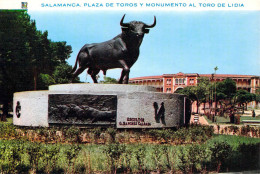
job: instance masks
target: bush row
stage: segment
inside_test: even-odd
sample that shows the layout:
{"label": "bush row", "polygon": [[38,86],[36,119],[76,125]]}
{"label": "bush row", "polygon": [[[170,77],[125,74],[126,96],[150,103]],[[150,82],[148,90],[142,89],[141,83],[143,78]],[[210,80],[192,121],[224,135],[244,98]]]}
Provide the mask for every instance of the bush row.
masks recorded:
{"label": "bush row", "polygon": [[152,129],[147,131],[147,132],[153,139],[153,141],[159,140],[164,141],[167,143],[180,144],[187,144],[195,142],[200,143],[202,143],[212,137],[214,131],[213,126],[192,125],[191,125],[188,128],[184,127],[176,130],[168,129],[161,129],[163,130],[157,129]]}
{"label": "bush row", "polygon": [[10,124],[0,124],[0,138],[5,139],[13,139],[11,138],[19,139],[35,141],[39,142],[52,143],[59,143],[57,142],[66,143],[85,143],[106,144],[118,142],[123,143],[155,143],[159,144],[163,143],[178,144],[187,144],[195,142],[200,143],[204,142],[212,136],[214,131],[212,127],[208,126],[192,125],[188,128],[184,127],[179,129],[126,129],[125,130],[112,128],[101,128],[99,127],[90,129],[75,127],[74,126],[68,127],[35,128],[23,128],[14,126]]}
{"label": "bush row", "polygon": [[[65,148],[60,145],[53,145],[37,143],[32,143],[27,141],[5,140],[0,141],[0,169],[1,173],[48,173],[52,172],[54,173],[59,172],[73,173],[70,171],[74,171],[74,162],[78,155],[81,149],[81,147],[77,145],[71,145]],[[62,157],[63,161],[58,161]],[[59,164],[62,162],[62,165]]]}
{"label": "bush row", "polygon": [[260,127],[249,126],[249,125],[238,127],[240,126],[225,126],[224,128],[220,128],[219,124],[218,126],[217,124],[218,133],[221,134],[229,134],[242,136],[253,137],[260,137]]}
{"label": "bush row", "polygon": [[169,172],[176,173],[205,173],[215,171],[235,171],[254,170],[259,169],[259,159],[260,149],[259,143],[250,143],[240,142],[236,147],[224,140],[214,139],[204,144],[176,145],[161,145],[125,144],[113,143],[105,145],[83,145],[69,144],[65,145],[57,144],[46,144],[34,143],[26,141],[8,140],[0,140],[0,169],[1,173],[148,173],[152,172],[163,173]]}

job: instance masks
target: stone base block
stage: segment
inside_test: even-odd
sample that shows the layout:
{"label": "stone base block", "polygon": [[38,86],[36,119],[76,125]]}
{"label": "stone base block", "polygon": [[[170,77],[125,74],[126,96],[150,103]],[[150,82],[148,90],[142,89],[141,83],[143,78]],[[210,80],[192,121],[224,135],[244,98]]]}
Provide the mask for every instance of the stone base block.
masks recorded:
{"label": "stone base block", "polygon": [[14,125],[25,126],[40,126],[44,127],[49,126],[48,121],[48,91],[31,91],[27,92],[19,92],[14,94],[13,103],[13,123]]}
{"label": "stone base block", "polygon": [[13,121],[15,125],[26,126],[35,126],[64,125],[97,126],[115,126],[118,128],[158,128],[182,126],[188,123],[190,118],[190,100],[183,95],[177,94],[158,93],[153,87],[136,85],[99,84],[66,84],[64,85],[56,85],[50,86],[48,91],[42,91],[20,92],[14,94],[14,116]]}

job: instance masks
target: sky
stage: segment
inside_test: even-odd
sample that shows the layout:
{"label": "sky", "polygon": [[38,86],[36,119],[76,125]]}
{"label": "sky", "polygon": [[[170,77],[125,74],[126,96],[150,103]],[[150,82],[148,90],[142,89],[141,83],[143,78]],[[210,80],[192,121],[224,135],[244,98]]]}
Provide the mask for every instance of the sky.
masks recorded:
{"label": "sky", "polygon": [[[172,74],[180,72],[187,73],[209,74],[214,73],[214,67],[218,67],[217,74],[224,74],[260,75],[260,11],[128,11],[76,11],[71,10],[55,11],[37,11],[29,10],[28,12],[32,19],[36,21],[37,30],[48,31],[49,37],[52,41],[66,41],[68,45],[71,45],[73,52],[68,60],[69,65],[74,66],[77,54],[83,45],[87,43],[96,43],[106,41],[121,33],[120,21],[123,15],[126,13],[125,22],[129,22],[134,20],[152,24],[154,16],[156,16],[157,23],[144,38],[140,50],[140,54],[138,59],[131,69],[130,78],[148,76],[167,74]],[[121,69],[107,70],[107,76],[119,79],[121,73]],[[91,77],[84,71],[80,76],[81,81],[86,82],[92,82]],[[100,71],[101,81],[103,77]]]}

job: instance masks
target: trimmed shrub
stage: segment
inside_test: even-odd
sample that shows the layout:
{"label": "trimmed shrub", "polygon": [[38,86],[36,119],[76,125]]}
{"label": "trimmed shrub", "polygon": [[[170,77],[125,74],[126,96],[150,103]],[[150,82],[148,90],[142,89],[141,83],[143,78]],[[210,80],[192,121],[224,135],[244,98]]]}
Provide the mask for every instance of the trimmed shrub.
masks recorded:
{"label": "trimmed shrub", "polygon": [[221,166],[225,164],[232,151],[232,149],[230,145],[228,143],[224,142],[214,142],[214,143],[210,149],[212,153],[211,154],[211,161],[216,168],[216,170],[218,173],[221,169]]}

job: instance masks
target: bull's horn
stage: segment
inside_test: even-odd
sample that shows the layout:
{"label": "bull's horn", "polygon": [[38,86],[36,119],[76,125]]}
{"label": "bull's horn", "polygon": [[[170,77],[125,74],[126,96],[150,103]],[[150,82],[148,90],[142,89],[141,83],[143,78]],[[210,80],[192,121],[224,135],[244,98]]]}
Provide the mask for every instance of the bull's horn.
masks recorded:
{"label": "bull's horn", "polygon": [[154,15],[154,23],[151,25],[149,25],[145,24],[145,28],[153,28],[156,24],[156,17]]}
{"label": "bull's horn", "polygon": [[130,25],[128,23],[124,23],[123,21],[125,16],[125,13],[120,22],[120,24],[123,28],[124,27],[128,27]]}

